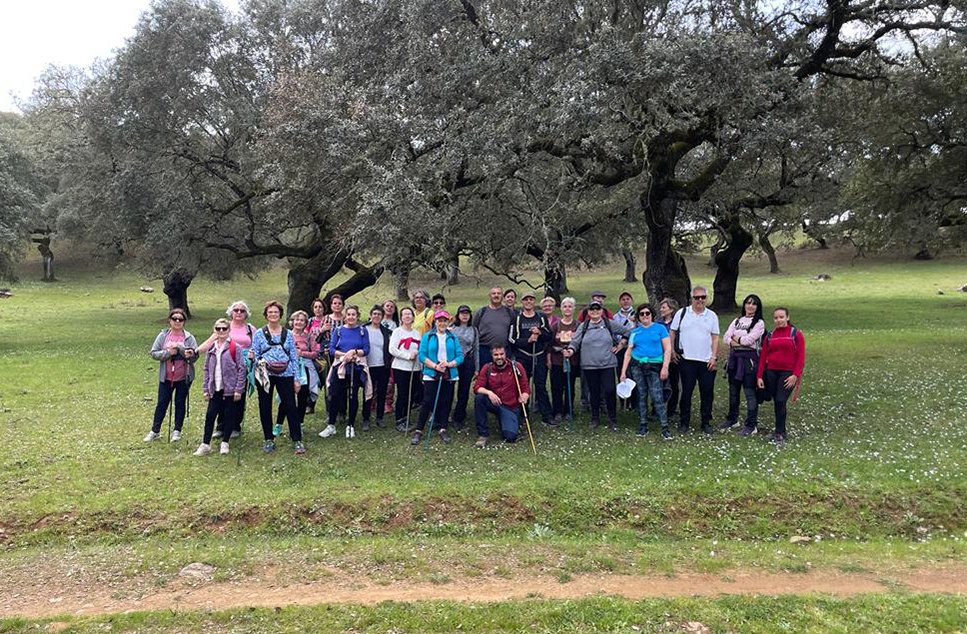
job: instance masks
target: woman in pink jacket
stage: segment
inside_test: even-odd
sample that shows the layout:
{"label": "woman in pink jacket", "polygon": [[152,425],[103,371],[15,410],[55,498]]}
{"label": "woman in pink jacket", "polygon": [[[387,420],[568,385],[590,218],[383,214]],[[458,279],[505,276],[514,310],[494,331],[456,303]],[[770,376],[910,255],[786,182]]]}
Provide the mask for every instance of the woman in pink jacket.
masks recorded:
{"label": "woman in pink jacket", "polygon": [[756,397],[756,374],[759,362],[759,352],[765,329],[761,300],[756,294],[750,294],[743,301],[741,314],[732,321],[722,338],[723,343],[729,352],[726,369],[726,373],[729,390],[729,410],[725,421],[719,425],[719,430],[724,431],[732,428],[738,422],[740,391],[745,393],[746,401],[746,417],[740,434],[746,436],[753,434],[757,427],[758,405]]}

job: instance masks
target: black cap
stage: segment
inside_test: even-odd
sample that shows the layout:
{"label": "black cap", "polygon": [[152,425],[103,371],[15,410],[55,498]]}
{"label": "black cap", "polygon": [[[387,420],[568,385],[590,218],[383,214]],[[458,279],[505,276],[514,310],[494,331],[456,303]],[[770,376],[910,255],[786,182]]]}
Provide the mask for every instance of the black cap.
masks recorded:
{"label": "black cap", "polygon": [[456,312],[458,313],[463,312],[468,312],[468,313],[472,312],[470,307],[467,305],[460,305],[457,310]]}
{"label": "black cap", "polygon": [[603,309],[603,304],[599,301],[594,300],[596,301],[591,301],[588,305],[588,309],[596,308]]}

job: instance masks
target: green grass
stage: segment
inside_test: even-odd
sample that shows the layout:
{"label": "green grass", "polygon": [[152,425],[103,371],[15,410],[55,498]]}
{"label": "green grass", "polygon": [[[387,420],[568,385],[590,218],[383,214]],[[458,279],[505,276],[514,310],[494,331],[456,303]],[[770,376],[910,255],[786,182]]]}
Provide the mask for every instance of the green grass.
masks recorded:
{"label": "green grass", "polygon": [[[752,566],[773,570],[809,570],[787,543],[791,535],[821,536],[810,548],[810,566],[881,571],[891,557],[908,566],[963,559],[967,533],[967,464],[967,295],[953,291],[967,281],[967,260],[824,262],[814,252],[784,256],[785,275],[771,276],[760,261],[744,267],[739,293],[758,292],[768,307],[785,304],[807,338],[808,360],[802,397],[790,410],[790,442],[780,451],[761,438],[687,436],[670,443],[633,437],[633,416],[622,413],[622,434],[590,433],[581,415],[574,431],[537,429],[538,457],[524,443],[476,451],[467,433],[448,446],[413,449],[390,429],[346,439],[320,440],[321,413],[308,419],[308,455],[297,459],[282,444],[274,456],[261,455],[255,401],[249,404],[244,441],[231,444],[242,456],[195,458],[204,406],[197,386],[183,444],[144,444],[156,395],[157,366],[146,353],[165,316],[164,295],[139,293],[143,280],[132,274],[108,275],[62,269],[58,284],[24,283],[0,307],[0,424],[5,446],[0,458],[0,570],[29,569],[30,561],[91,557],[123,576],[154,570],[165,580],[182,564],[213,559],[224,576],[242,575],[278,555],[359,568],[374,579],[432,579],[538,570],[567,579],[584,571],[713,571]],[[194,316],[187,329],[202,338],[230,300],[244,298],[253,306],[284,294],[284,272],[274,270],[254,279],[191,285]],[[603,287],[614,301],[623,287],[642,297],[640,285],[621,285],[613,268],[572,275],[572,292],[581,302],[592,288]],[[446,289],[449,305],[482,303],[492,279]],[[482,541],[500,543],[520,543],[521,554],[504,563],[473,548]],[[191,624],[151,615],[144,628],[193,629]],[[390,294],[383,284],[353,300],[364,307]],[[419,544],[433,546],[418,565],[398,556]],[[608,615],[652,611],[634,604],[606,603]],[[715,420],[723,418],[728,400],[721,380],[716,387]],[[559,607],[529,602],[527,611],[551,616]],[[695,281],[710,283],[711,273],[695,261]],[[255,630],[260,611],[211,618],[251,618]],[[759,416],[768,429],[773,418],[768,405]],[[698,603],[715,614],[724,613],[720,603]],[[821,271],[833,275],[827,283],[809,279]],[[473,613],[469,607],[439,609],[461,615]],[[801,610],[826,613],[810,599]],[[228,534],[234,548],[215,547]],[[610,616],[594,626],[611,630]],[[574,629],[560,622],[547,631]],[[425,279],[432,291],[441,283]]]}

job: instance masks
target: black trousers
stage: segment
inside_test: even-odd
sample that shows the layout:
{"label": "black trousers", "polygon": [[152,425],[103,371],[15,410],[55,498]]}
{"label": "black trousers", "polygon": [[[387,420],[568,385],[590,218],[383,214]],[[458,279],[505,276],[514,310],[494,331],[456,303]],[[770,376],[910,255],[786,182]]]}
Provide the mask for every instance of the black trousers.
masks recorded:
{"label": "black trousers", "polygon": [[[272,427],[273,399],[272,400],[273,390],[277,392],[280,398],[281,404],[285,411],[288,422],[290,437],[296,443],[302,440],[301,418],[298,413],[294,388],[294,377],[288,376],[269,376],[268,390],[264,389],[261,383],[256,383],[258,396],[260,420],[265,440],[274,440]],[[300,390],[308,390],[308,386],[303,386]]]}
{"label": "black trousers", "polygon": [[174,430],[181,432],[186,414],[186,405],[188,394],[188,383],[186,379],[172,383],[168,382],[159,382],[158,396],[153,420],[152,429],[155,433],[160,433],[161,428],[164,417],[173,397],[174,401]]}
{"label": "black trousers", "polygon": [[449,380],[442,380],[438,379],[433,381],[423,381],[423,400],[415,430],[424,431],[424,427],[433,413],[433,429],[438,431],[447,429],[449,413],[451,408],[454,391],[454,382]]}
{"label": "black trousers", "polygon": [[393,375],[396,386],[395,413],[396,422],[405,421],[408,415],[408,411],[412,403],[417,402],[416,383],[419,383],[421,378],[418,371],[410,372],[397,369],[393,369]]}
{"label": "black trousers", "polygon": [[575,384],[578,372],[576,367],[572,365],[569,372],[565,374],[563,365],[552,365],[550,369],[550,375],[552,410],[552,416],[565,416],[569,414],[574,415]]}
{"label": "black trousers", "polygon": [[223,433],[223,441],[228,441],[237,424],[237,406],[239,402],[234,402],[234,395],[225,396],[223,391],[215,391],[208,402],[203,432],[203,444],[210,444],[211,442],[216,422]]}
{"label": "black trousers", "polygon": [[789,371],[779,371],[766,369],[764,373],[763,378],[766,389],[771,396],[774,404],[775,420],[776,422],[775,433],[786,434],[787,402],[792,393],[795,388],[789,389],[785,388],[784,383],[787,378],[793,374]]}
{"label": "black trousers", "polygon": [[582,368],[582,382],[587,382],[592,424],[600,422],[600,412],[602,400],[606,406],[609,423],[613,425],[617,423],[615,382],[614,381],[615,368],[608,368],[594,369]]}
{"label": "black trousers", "polygon": [[365,403],[362,416],[363,420],[368,422],[375,404],[376,420],[383,421],[387,389],[390,373],[390,368],[385,366],[375,367],[370,366],[369,369],[369,374],[372,381],[374,393],[374,397]]}
{"label": "black trousers", "polygon": [[673,362],[669,364],[668,377],[664,385],[664,389],[666,405],[666,414],[670,416],[674,415],[678,409],[680,397],[680,363]]}
{"label": "black trousers", "polygon": [[[304,385],[296,395],[296,408],[300,417],[300,425],[304,424],[306,412],[307,412],[310,392],[308,385]],[[280,402],[275,421],[277,425],[282,425],[286,418],[285,407]]]}
{"label": "black trousers", "polygon": [[698,383],[700,394],[700,407],[701,425],[707,425],[711,424],[716,370],[709,370],[705,361],[683,360],[679,362],[681,381],[680,418],[680,426],[687,427],[690,423],[694,388]]}
{"label": "black trousers", "polygon": [[475,360],[472,356],[468,356],[457,368],[458,372],[458,384],[456,390],[456,402],[452,416],[452,420],[455,427],[462,427],[466,419],[470,392],[475,376]]}
{"label": "black trousers", "polygon": [[360,402],[360,394],[365,378],[361,368],[354,364],[347,364],[344,378],[340,378],[337,371],[332,372],[332,379],[330,387],[332,406],[329,410],[328,423],[335,426],[338,412],[345,412],[347,425],[354,426]]}

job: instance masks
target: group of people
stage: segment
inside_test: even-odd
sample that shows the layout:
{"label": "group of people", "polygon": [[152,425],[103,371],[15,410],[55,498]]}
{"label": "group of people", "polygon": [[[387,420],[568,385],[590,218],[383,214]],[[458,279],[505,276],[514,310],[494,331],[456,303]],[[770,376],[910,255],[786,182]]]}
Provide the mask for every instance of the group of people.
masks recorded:
{"label": "group of people", "polygon": [[[256,392],[265,453],[274,451],[285,421],[296,455],[305,453],[303,422],[319,401],[325,402],[327,425],[318,435],[330,439],[342,419],[346,438],[354,438],[361,410],[361,432],[384,427],[386,416],[415,445],[434,436],[446,444],[466,425],[471,396],[478,448],[488,445],[491,417],[495,418],[503,441],[513,443],[519,438],[522,416],[530,431],[530,411],[548,427],[574,420],[576,398],[590,411],[590,427],[599,427],[605,414],[609,430],[617,431],[618,394],[638,408],[638,436],[646,436],[650,420],[657,420],[662,438],[671,439],[670,419],[678,413],[678,434],[690,431],[694,387],[699,387],[701,431],[712,434],[713,391],[721,343],[727,350],[725,369],[729,395],[729,411],[719,430],[735,428],[742,437],[757,433],[759,404],[772,399],[775,409],[774,443],[785,443],[787,405],[798,393],[805,362],[804,334],[792,325],[786,307],[773,310],[773,330],[767,329],[759,296],[749,295],[721,338],[718,316],[706,306],[707,290],[700,285],[691,290],[690,306],[680,307],[674,299],[635,306],[631,293],[623,292],[614,313],[605,307],[606,294],[596,290],[579,312],[575,298],[554,299],[524,292],[517,307],[517,291],[491,288],[488,303],[475,311],[463,304],[451,316],[444,295],[415,291],[411,305],[399,307],[392,299],[373,306],[365,317],[338,295],[312,301],[312,314],[297,310],[284,325],[282,304],[268,301],[261,312],[266,324],[257,328],[250,323],[250,309],[244,301],[234,301],[201,344],[185,329],[186,313],[177,307],[168,313],[168,327],[156,336],[150,355],[160,363],[158,398],[148,442],[160,438],[166,410],[175,421],[169,440],[180,440],[197,359],[202,359],[202,390],[207,407],[199,456],[213,453],[212,441],[220,438],[219,453],[230,454],[230,440],[241,432],[247,397]],[[739,427],[740,398],[746,396],[746,416]]]}

